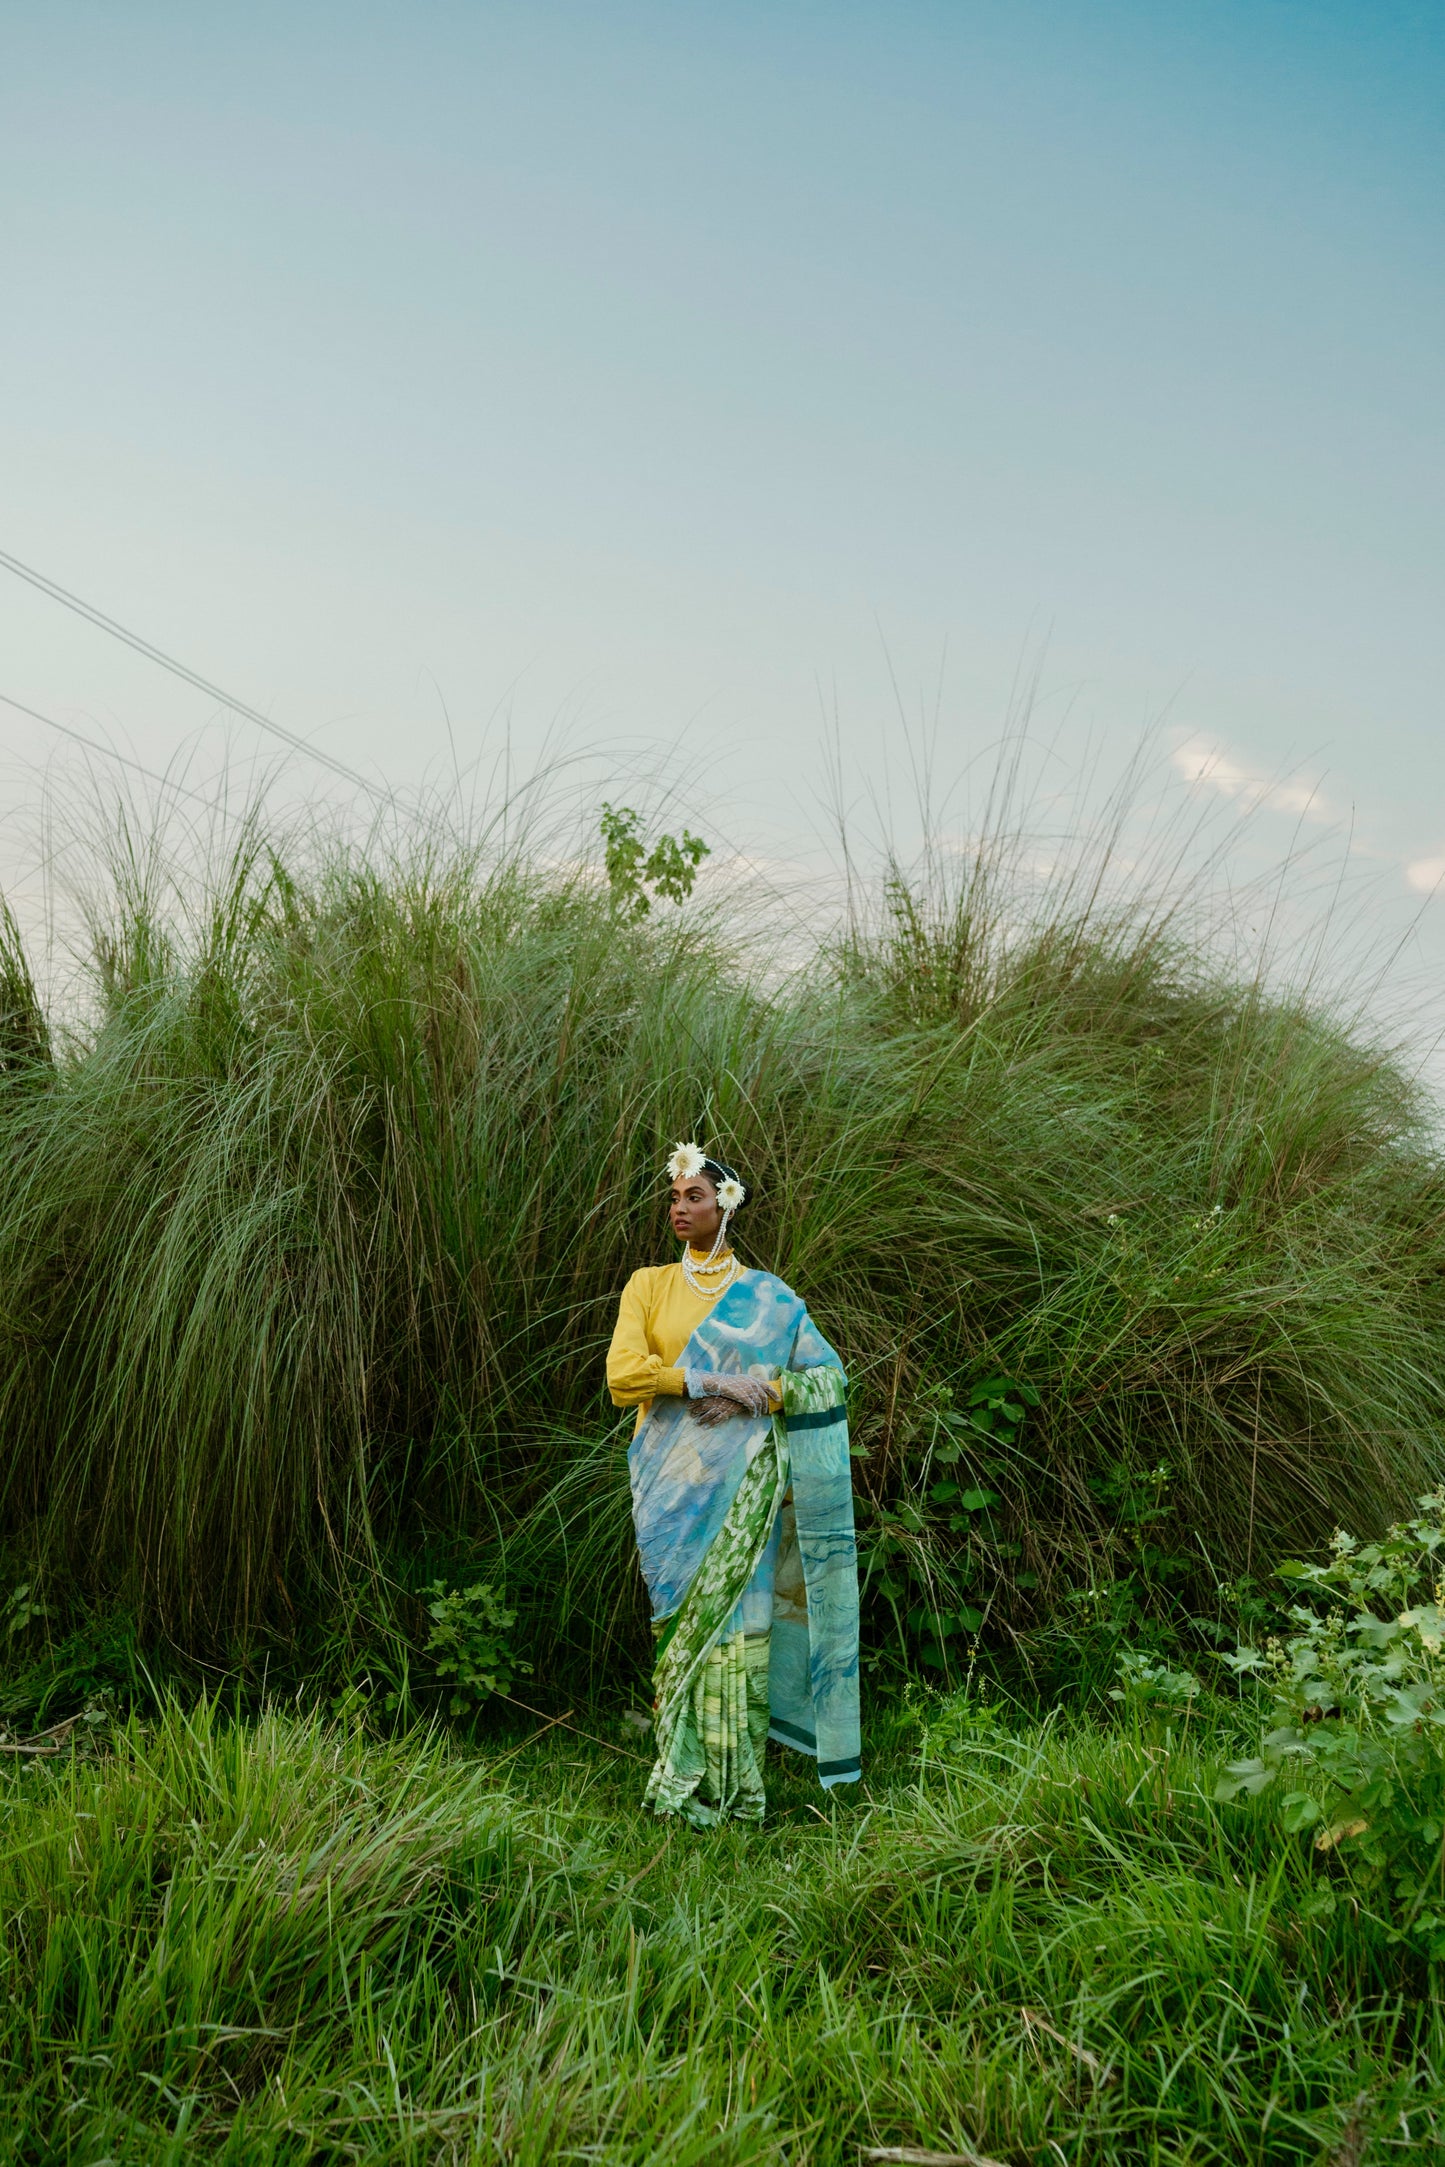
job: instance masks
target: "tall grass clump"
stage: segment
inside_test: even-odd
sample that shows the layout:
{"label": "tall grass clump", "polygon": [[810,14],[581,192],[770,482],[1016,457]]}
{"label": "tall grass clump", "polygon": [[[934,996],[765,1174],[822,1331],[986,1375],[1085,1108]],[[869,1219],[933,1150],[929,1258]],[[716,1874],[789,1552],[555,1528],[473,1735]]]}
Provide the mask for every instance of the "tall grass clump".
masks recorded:
{"label": "tall grass clump", "polygon": [[[624,912],[592,872],[415,837],[402,849],[302,850],[252,833],[209,883],[119,878],[95,919],[90,1026],[52,1048],[12,928],[1,964],[9,1038],[0,1076],[0,1420],[6,1524],[54,1586],[118,1600],[197,1653],[344,1621],[358,1586],[419,1585],[450,1558],[504,1580],[544,1672],[576,1683],[638,1637],[625,1496],[625,1436],[601,1390],[601,1359],[625,1274],[669,1252],[657,1168],[675,1136],[705,1135],[747,1171],[746,1254],[802,1288],[853,1375],[869,1598],[949,1663],[949,1631],[1065,1624],[1088,1602],[1189,1600],[1345,1523],[1367,1533],[1439,1476],[1445,1404],[1445,1190],[1428,1110],[1398,1065],[1315,1003],[1233,963],[1171,907],[1074,880],[1031,889],[995,836],[953,870],[890,878],[839,937],[764,955],[728,939],[704,906]],[[1009,1420],[980,1427],[976,1387],[994,1377],[1022,1390]]]}

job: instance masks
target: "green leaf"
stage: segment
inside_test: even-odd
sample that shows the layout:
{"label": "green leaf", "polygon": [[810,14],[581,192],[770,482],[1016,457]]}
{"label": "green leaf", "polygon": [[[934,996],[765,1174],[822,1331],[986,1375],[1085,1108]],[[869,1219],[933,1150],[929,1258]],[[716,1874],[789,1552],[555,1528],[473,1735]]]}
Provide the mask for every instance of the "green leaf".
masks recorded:
{"label": "green leaf", "polygon": [[974,1386],[967,1396],[967,1404],[975,1405],[985,1401],[997,1401],[1006,1397],[1013,1388],[1011,1379],[999,1376],[984,1381]]}
{"label": "green leaf", "polygon": [[1326,1884],[1308,1896],[1299,1906],[1298,1917],[1303,1921],[1323,1923],[1334,1917],[1337,1907],[1337,1899],[1333,1890]]}
{"label": "green leaf", "polygon": [[1400,1627],[1415,1628],[1419,1633],[1422,1645],[1429,1654],[1439,1654],[1445,1646],[1445,1611],[1433,1604],[1403,1611],[1398,1621]]}
{"label": "green leaf", "polygon": [[1231,1802],[1241,1795],[1256,1796],[1273,1783],[1277,1771],[1258,1759],[1233,1762],[1227,1765],[1226,1771],[1217,1781],[1213,1795],[1217,1802]]}
{"label": "green leaf", "polygon": [[971,1512],[985,1510],[997,1505],[1000,1501],[999,1494],[991,1490],[980,1488],[970,1488],[959,1493],[957,1501],[961,1508]]}
{"label": "green leaf", "polygon": [[1287,1833],[1297,1834],[1313,1826],[1323,1818],[1323,1807],[1310,1793],[1294,1792],[1287,1795],[1282,1802],[1282,1821]]}

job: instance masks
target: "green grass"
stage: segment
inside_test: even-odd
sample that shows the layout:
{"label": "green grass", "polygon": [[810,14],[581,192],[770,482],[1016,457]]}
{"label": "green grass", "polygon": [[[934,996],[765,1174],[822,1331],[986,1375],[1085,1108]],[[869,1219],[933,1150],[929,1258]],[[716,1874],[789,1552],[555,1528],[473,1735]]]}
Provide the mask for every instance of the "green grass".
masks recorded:
{"label": "green grass", "polygon": [[821,1799],[796,1764],[778,1764],[767,1825],[702,1835],[642,1817],[636,1736],[608,1723],[598,1742],[533,1725],[469,1752],[430,1734],[384,1741],[277,1708],[249,1724],[171,1700],[94,1753],[5,1771],[0,1847],[0,2161],[261,2161],[763,2163],[832,2167],[875,2145],[971,2150],[1002,2162],[1340,2163],[1430,2158],[1445,2136],[1445,2040],[1427,1979],[1352,1899],[1347,1855],[1324,1861],[1269,1808],[1212,1805],[1212,1769],[1244,1736],[1217,1707],[1181,1738],[1066,1717],[1016,1725],[975,1706],[933,1712],[929,1740],[905,1710],[875,1718],[869,1790]]}
{"label": "green grass", "polygon": [[[959,2151],[1009,2163],[1251,2162],[1346,2167],[1440,2150],[1445,2071],[1434,1981],[1373,1913],[1348,1857],[1284,1833],[1278,1803],[1213,1804],[1218,1765],[1259,1748],[1258,1712],[1212,1702],[1176,1736],[1097,1720],[1117,1651],[1266,1622],[1258,1588],[1284,1550],[1314,1550],[1337,1522],[1369,1536],[1445,1473],[1445,1187],[1434,1112],[1390,1055],[1302,986],[1209,940],[1176,894],[1124,893],[1104,857],[1036,886],[996,819],[971,859],[888,876],[831,939],[769,948],[692,904],[631,919],[574,860],[469,848],[419,829],[401,846],[320,851],[250,830],[212,879],[126,834],[93,892],[89,1006],[78,1028],[44,1016],[11,919],[0,918],[0,1484],[6,1539],[4,1718],[28,1730],[90,1704],[83,1751],[0,1756],[0,2163],[185,2161],[852,2162],[870,2145]],[[680,1136],[700,1136],[742,1166],[752,1192],[739,1246],[801,1288],[852,1374],[869,1679],[868,1793],[824,1800],[804,1770],[776,1767],[766,1827],[700,1836],[642,1818],[640,1742],[616,1714],[649,1656],[619,1425],[601,1390],[601,1360],[624,1275],[667,1252],[659,1167]],[[437,1578],[502,1587],[550,1730],[429,1732],[423,1588]],[[886,1697],[944,1641],[944,1674],[1010,1681],[1015,1715]],[[1038,1400],[989,1437],[958,1419],[970,1384],[1003,1372]]]}
{"label": "green grass", "polygon": [[[741,1246],[800,1287],[851,1369],[874,1649],[920,1604],[966,1596],[1006,1648],[1064,1629],[1076,1591],[1124,1587],[1126,1608],[1213,1604],[1215,1583],[1319,1542],[1338,1521],[1367,1534],[1440,1476],[1445,1425],[1445,1193],[1431,1112],[1385,1053],[1267,973],[1226,963],[1168,898],[1110,901],[1107,881],[1030,888],[995,833],[964,866],[888,882],[831,943],[741,949],[695,904],[624,923],[594,878],[417,834],[403,848],[321,853],[253,833],[211,880],[131,840],[95,884],[90,1019],[77,1036],[47,1027],[11,926],[0,976],[0,1487],[17,1580],[37,1577],[52,1607],[123,1604],[147,1643],[261,1671],[305,1642],[346,1673],[416,1626],[415,1590],[436,1573],[505,1580],[548,1688],[574,1697],[599,1671],[643,1657],[615,1422],[601,1389],[601,1358],[626,1272],[667,1252],[659,1169],[672,1138],[700,1134],[742,1166],[752,1189]],[[1013,1450],[969,1441],[951,1475],[1000,1499],[965,1526],[938,1496],[939,1392],[1001,1368],[1041,1395]]]}

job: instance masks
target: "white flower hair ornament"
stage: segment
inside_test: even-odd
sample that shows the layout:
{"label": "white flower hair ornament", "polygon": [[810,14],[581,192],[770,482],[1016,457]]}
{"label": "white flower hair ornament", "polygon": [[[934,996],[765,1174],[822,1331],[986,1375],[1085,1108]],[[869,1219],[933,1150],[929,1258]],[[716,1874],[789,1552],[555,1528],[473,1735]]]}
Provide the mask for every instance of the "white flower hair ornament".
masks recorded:
{"label": "white flower hair ornament", "polygon": [[678,1143],[674,1147],[666,1168],[669,1179],[673,1181],[692,1179],[705,1172],[706,1156],[695,1144]]}
{"label": "white flower hair ornament", "polygon": [[747,1192],[745,1187],[737,1177],[728,1175],[717,1186],[718,1201],[725,1215],[730,1215],[737,1210],[745,1200]]}

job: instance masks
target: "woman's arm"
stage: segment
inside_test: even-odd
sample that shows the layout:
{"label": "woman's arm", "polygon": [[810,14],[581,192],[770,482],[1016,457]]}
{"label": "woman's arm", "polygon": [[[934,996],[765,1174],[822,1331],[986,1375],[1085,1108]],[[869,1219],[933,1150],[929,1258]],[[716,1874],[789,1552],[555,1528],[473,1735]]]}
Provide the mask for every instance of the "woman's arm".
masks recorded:
{"label": "woman's arm", "polygon": [[682,1396],[686,1390],[683,1370],[666,1364],[649,1348],[647,1295],[649,1276],[645,1271],[633,1274],[622,1294],[617,1322],[608,1352],[606,1370],[609,1391],[613,1404],[619,1407],[638,1406],[659,1396]]}

